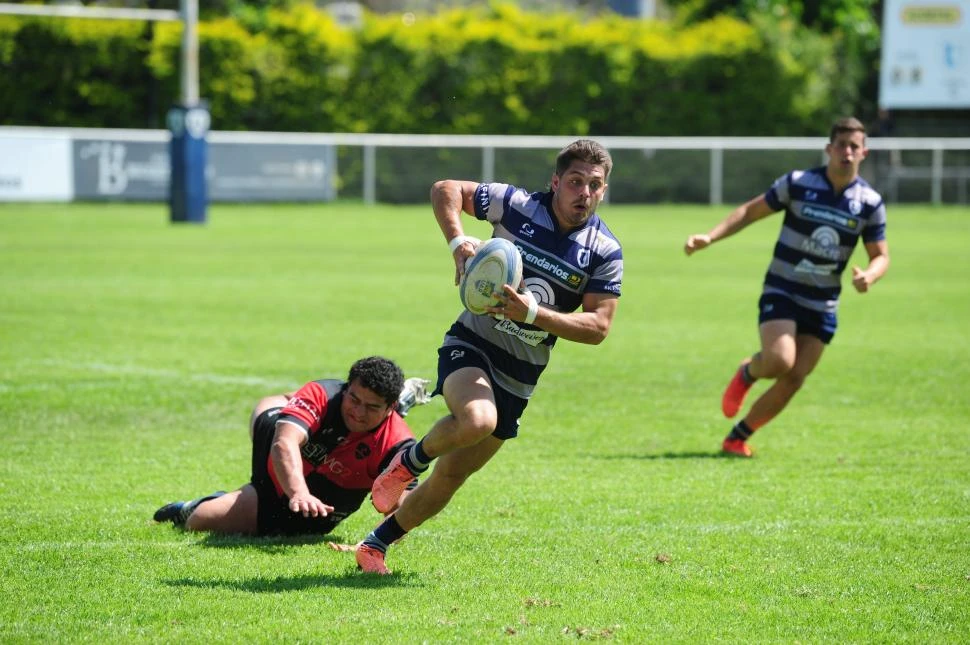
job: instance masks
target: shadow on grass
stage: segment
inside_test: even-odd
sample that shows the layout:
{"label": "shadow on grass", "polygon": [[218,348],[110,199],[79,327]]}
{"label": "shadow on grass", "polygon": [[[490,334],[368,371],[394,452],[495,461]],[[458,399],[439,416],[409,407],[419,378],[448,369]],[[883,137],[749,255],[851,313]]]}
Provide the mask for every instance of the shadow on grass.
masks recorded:
{"label": "shadow on grass", "polygon": [[[218,549],[238,549],[255,550],[271,554],[285,554],[290,553],[296,548],[311,546],[323,546],[331,543],[340,544],[356,544],[343,536],[331,534],[323,535],[310,534],[277,536],[254,536],[242,534],[233,534],[201,532],[193,535],[198,537],[197,546]],[[170,530],[186,534],[192,533],[179,526],[168,526]]]}
{"label": "shadow on grass", "polygon": [[292,551],[293,547],[324,545],[331,542],[345,542],[341,537],[330,534],[325,536],[312,534],[285,536],[265,536],[257,537],[238,534],[228,534],[208,533],[201,536],[199,543],[203,547],[223,549],[248,549],[257,550],[269,553],[286,553]]}
{"label": "shadow on grass", "polygon": [[255,578],[244,580],[230,580],[187,578],[168,579],[160,582],[173,587],[191,587],[203,589],[225,589],[255,593],[284,593],[322,587],[366,589],[370,588],[379,589],[416,584],[416,577],[412,574],[401,574],[383,575],[365,574],[355,571],[350,571],[340,574],[305,575],[293,577],[280,577],[275,579]]}
{"label": "shadow on grass", "polygon": [[653,460],[696,459],[722,459],[730,461],[749,461],[750,459],[741,457],[719,451],[696,451],[674,452],[670,451],[662,453],[650,454],[625,454],[603,455],[593,457],[605,460]]}

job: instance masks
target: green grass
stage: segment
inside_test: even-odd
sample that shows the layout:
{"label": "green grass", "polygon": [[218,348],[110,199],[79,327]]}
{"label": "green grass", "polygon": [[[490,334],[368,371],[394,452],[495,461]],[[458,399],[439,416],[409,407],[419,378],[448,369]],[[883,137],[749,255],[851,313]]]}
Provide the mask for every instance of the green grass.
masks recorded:
{"label": "green grass", "polygon": [[[515,439],[462,489],[447,509],[391,551],[389,579],[358,575],[351,557],[326,549],[325,540],[358,541],[379,519],[369,505],[326,539],[246,539],[188,534],[150,521],[161,503],[242,484],[250,474],[246,417],[257,398],[320,377],[343,377],[352,360],[374,352],[392,356],[412,375],[434,376],[437,344],[459,308],[450,257],[428,207],[392,208],[342,204],[314,206],[213,206],[208,225],[170,225],[163,205],[0,205],[0,522],[0,642],[548,642],[603,639],[618,642],[966,642],[970,629],[970,260],[970,209],[891,207],[889,233],[892,263],[888,276],[867,296],[845,291],[838,335],[805,388],[778,419],[754,437],[754,460],[719,459],[715,453],[729,425],[719,414],[720,392],[740,358],[756,348],[756,298],[780,220],[768,220],[692,258],[684,258],[680,245],[689,233],[707,230],[728,208],[608,206],[603,213],[625,248],[624,291],[612,334],[600,347],[561,342]],[[420,436],[445,409],[439,398],[408,416]],[[468,217],[468,233],[487,233]]]}

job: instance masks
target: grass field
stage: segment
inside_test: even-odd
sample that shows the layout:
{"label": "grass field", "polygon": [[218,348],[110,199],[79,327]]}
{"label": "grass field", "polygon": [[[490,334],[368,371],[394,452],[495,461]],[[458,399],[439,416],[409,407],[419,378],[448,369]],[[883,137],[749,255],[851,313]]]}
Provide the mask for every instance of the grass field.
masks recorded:
{"label": "grass field", "polygon": [[[623,243],[626,259],[623,294],[612,334],[600,347],[561,342],[514,441],[465,486],[447,509],[390,552],[388,578],[359,575],[350,556],[328,550],[325,540],[358,541],[379,519],[369,504],[326,539],[247,539],[189,534],[150,521],[160,504],[241,485],[249,478],[248,413],[257,398],[322,377],[343,377],[354,358],[379,352],[398,360],[409,376],[433,377],[438,343],[459,308],[450,257],[428,207],[302,206],[213,206],[208,225],[170,225],[164,205],[0,205],[0,407],[4,445],[0,458],[0,586],[0,642],[245,642],[384,643],[613,641],[617,642],[966,643],[970,630],[970,208],[890,208],[890,273],[869,295],[844,292],[839,332],[816,372],[783,415],[754,437],[754,460],[721,459],[716,452],[729,424],[719,413],[720,392],[740,359],[756,348],[756,299],[779,221],[770,219],[688,260],[680,250],[686,234],[707,230],[727,208],[607,206],[602,213]],[[437,398],[408,417],[419,437],[445,409]],[[488,234],[469,217],[468,233]]]}

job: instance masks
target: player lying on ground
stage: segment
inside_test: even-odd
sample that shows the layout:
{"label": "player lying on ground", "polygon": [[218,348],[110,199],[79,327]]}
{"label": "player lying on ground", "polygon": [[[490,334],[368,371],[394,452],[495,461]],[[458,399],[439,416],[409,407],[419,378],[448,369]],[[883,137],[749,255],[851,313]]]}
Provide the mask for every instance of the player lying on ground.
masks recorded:
{"label": "player lying on ground", "polygon": [[327,534],[362,505],[377,475],[389,464],[395,454],[413,444],[414,438],[403,417],[411,406],[427,402],[426,380],[415,378],[405,380],[398,365],[382,357],[366,357],[354,363],[346,380],[312,380],[294,393],[261,398],[253,411],[250,424],[252,444],[252,481],[229,493],[218,492],[194,500],[167,504],[154,513],[155,522],[170,521],[188,530],[255,535],[286,534]]}

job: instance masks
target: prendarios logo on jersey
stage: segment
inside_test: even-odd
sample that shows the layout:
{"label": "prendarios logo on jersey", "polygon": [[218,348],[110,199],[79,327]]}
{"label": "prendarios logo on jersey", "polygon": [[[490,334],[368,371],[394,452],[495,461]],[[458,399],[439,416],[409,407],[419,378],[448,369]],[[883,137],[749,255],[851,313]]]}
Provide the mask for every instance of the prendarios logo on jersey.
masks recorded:
{"label": "prendarios logo on jersey", "polygon": [[585,276],[581,273],[564,264],[558,257],[541,254],[525,247],[522,243],[517,241],[515,245],[523,259],[524,264],[543,274],[553,277],[558,281],[570,288],[575,289],[579,288],[583,281]]}
{"label": "prendarios logo on jersey", "polygon": [[824,222],[841,228],[850,232],[856,232],[859,228],[859,221],[857,218],[848,216],[842,211],[823,207],[815,205],[805,205],[801,210],[801,215],[806,218],[819,222]]}

